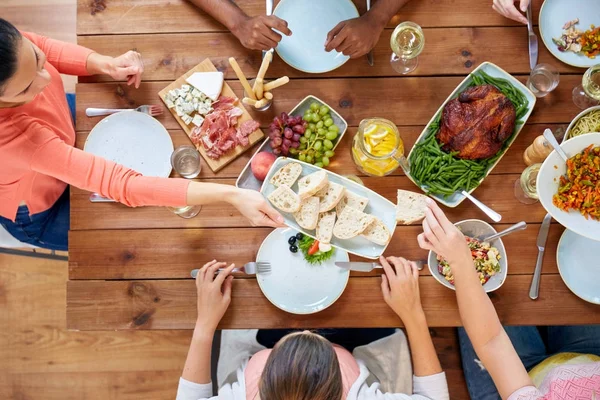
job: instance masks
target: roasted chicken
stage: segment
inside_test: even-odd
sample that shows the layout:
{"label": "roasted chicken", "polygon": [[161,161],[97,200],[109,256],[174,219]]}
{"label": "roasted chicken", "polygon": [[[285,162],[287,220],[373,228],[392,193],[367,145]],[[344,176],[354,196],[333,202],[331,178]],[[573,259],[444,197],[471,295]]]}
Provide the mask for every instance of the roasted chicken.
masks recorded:
{"label": "roasted chicken", "polygon": [[443,110],[440,130],[437,136],[438,141],[442,144],[445,151],[458,152],[457,157],[472,160],[489,158],[496,154],[501,148],[503,144],[512,134],[515,128],[516,112],[515,108],[511,101],[495,87],[491,85],[483,85],[469,88],[463,92],[455,99],[448,102]]}

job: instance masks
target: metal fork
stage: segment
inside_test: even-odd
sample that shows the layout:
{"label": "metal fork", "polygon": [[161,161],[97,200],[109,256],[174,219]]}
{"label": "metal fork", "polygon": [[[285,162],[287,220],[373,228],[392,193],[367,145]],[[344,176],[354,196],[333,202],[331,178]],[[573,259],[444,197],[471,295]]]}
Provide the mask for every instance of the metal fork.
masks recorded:
{"label": "metal fork", "polygon": [[93,108],[86,108],[86,114],[88,117],[103,116],[112,114],[124,111],[135,111],[144,113],[154,117],[163,114],[163,107],[160,105],[143,105],[133,109],[115,109]]}
{"label": "metal fork", "polygon": [[[243,273],[247,275],[266,274],[271,273],[271,266],[270,262],[250,262],[239,268],[237,267],[232,270],[232,272],[239,272]],[[191,271],[191,277],[195,279],[198,273],[199,269],[195,269]],[[218,273],[226,269],[221,267],[217,272]]]}

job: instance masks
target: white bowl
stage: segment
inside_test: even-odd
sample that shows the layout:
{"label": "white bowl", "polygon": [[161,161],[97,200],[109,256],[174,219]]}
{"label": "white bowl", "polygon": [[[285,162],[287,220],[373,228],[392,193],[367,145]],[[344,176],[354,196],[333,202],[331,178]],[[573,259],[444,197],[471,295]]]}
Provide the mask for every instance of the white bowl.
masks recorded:
{"label": "white bowl", "polygon": [[593,111],[600,110],[600,105],[596,106],[594,106],[584,110],[580,113],[572,120],[567,129],[564,137],[563,142],[570,139],[571,137],[571,131],[576,124],[579,120],[582,117],[588,114]]}
{"label": "white bowl", "polygon": [[[538,175],[536,184],[540,202],[549,214],[550,213],[555,220],[568,229],[580,235],[596,241],[600,241],[600,221],[591,219],[587,219],[578,212],[574,210],[567,212],[561,210],[553,204],[552,199],[558,190],[560,176],[566,174],[566,164],[554,150],[546,159],[542,165]],[[568,140],[563,143],[561,147],[569,157],[576,155],[590,145],[600,146],[600,133],[595,132],[582,135]]]}
{"label": "white bowl", "polygon": [[[483,286],[484,290],[489,293],[496,290],[501,287],[506,279],[508,264],[506,250],[500,238],[490,242],[491,246],[497,248],[501,257],[500,262],[501,269],[499,273],[491,277]],[[493,235],[497,232],[491,225],[481,220],[473,219],[469,219],[454,223],[465,235],[471,237],[479,237]],[[428,266],[431,274],[439,283],[455,291],[454,285],[450,284],[438,270],[437,254],[430,250],[428,258]]]}

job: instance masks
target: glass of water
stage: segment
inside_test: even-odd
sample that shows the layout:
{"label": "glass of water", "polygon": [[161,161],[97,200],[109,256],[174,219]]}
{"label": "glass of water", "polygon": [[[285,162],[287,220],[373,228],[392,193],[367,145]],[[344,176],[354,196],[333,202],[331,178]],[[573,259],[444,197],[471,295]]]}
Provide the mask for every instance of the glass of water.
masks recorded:
{"label": "glass of water", "polygon": [[200,155],[196,148],[190,145],[184,145],[186,146],[181,146],[174,150],[171,157],[171,163],[174,170],[180,175],[185,178],[190,179],[196,178],[200,173],[201,170]]}
{"label": "glass of water", "polygon": [[542,164],[538,163],[536,164],[532,164],[523,171],[519,179],[515,181],[514,188],[515,197],[516,197],[518,201],[524,204],[531,204],[535,203],[540,199],[537,190],[537,177]]}
{"label": "glass of water", "polygon": [[195,206],[191,206],[187,205],[189,206],[175,207],[167,207],[168,209],[180,217],[187,219],[193,218],[199,214],[202,208],[203,207],[199,205]]}
{"label": "glass of water", "polygon": [[558,86],[560,77],[559,71],[553,66],[546,64],[537,64],[531,72],[527,82],[527,86],[536,97],[540,98],[545,96],[552,91]]}

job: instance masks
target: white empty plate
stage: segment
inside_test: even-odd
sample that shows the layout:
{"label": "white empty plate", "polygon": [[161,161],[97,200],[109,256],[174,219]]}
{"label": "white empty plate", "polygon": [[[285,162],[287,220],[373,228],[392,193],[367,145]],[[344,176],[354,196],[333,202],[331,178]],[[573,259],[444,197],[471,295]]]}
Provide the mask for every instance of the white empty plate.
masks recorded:
{"label": "white empty plate", "polygon": [[340,249],[335,249],[334,255],[328,260],[319,265],[312,265],[306,262],[300,249],[297,253],[292,253],[289,249],[288,238],[298,232],[289,228],[278,228],[269,234],[262,243],[257,255],[257,261],[267,261],[271,263],[271,273],[257,275],[258,284],[266,298],[277,307],[287,312],[295,314],[311,314],[324,310],[335,302],[342,294],[347,284],[349,277],[349,271],[335,266],[336,261],[349,262],[348,253]]}
{"label": "white empty plate", "polygon": [[106,117],[93,128],[86,141],[84,147],[85,151],[115,162],[133,170],[145,176],[162,177],[169,177],[172,170],[170,159],[174,149],[170,135],[161,123],[149,115],[134,111],[124,111]]}
{"label": "white empty plate", "polygon": [[572,231],[566,229],[560,239],[557,251],[557,262],[560,274],[567,287],[576,295],[584,300],[594,304],[600,304],[600,281],[597,276],[600,276],[600,260],[597,255],[600,254],[600,242],[578,235]]}

